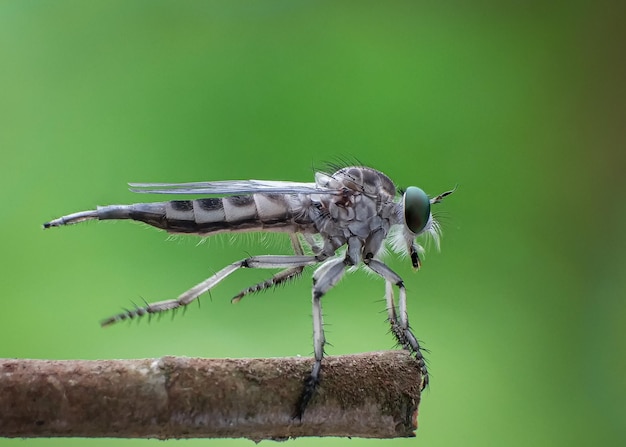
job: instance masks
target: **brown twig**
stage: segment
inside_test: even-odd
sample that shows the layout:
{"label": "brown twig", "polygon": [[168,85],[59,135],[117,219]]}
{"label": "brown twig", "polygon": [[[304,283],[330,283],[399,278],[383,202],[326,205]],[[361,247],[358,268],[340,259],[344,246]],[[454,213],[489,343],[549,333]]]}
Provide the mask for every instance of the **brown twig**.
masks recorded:
{"label": "brown twig", "polygon": [[0,359],[0,437],[86,437],[167,438],[244,437],[256,440],[293,438],[303,436],[331,436],[385,438],[413,436],[417,425],[417,410],[420,398],[420,368],[406,351],[386,351],[325,358],[322,383],[301,421],[292,419],[291,414],[313,360],[306,358],[241,359],[207,359],[172,357],[134,360],[42,360]]}

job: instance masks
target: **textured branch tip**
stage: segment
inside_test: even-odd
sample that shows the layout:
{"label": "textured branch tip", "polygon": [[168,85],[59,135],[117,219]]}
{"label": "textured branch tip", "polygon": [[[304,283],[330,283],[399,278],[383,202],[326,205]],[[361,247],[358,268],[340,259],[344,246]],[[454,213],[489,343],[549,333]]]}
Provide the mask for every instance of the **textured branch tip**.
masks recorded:
{"label": "textured branch tip", "polygon": [[172,357],[132,360],[32,360],[0,359],[0,437],[109,437],[132,438],[248,438],[253,440],[294,438],[304,436],[330,436],[380,438],[411,437],[416,429],[421,380],[419,364],[405,351],[384,351],[371,353],[325,358],[321,384],[300,422],[291,418],[305,379],[310,371],[312,359],[298,357],[265,359],[207,359]]}

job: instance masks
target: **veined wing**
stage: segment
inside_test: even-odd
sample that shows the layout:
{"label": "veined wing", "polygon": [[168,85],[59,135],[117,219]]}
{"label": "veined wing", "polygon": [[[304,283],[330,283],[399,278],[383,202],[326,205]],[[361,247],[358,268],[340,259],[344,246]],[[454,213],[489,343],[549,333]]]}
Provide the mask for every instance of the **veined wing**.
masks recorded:
{"label": "veined wing", "polygon": [[130,191],[138,193],[165,194],[220,195],[261,193],[292,194],[304,193],[305,194],[341,194],[340,190],[331,189],[320,187],[314,183],[308,183],[281,181],[249,180],[236,180],[232,181],[195,182],[187,183],[129,183]]}

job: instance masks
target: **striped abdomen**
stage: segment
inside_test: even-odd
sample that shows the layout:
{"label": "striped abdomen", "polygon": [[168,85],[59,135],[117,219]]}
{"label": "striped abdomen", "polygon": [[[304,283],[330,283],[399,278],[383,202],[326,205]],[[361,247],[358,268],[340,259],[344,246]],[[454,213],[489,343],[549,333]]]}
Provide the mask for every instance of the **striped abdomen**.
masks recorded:
{"label": "striped abdomen", "polygon": [[297,196],[273,194],[255,194],[251,195],[233,196],[221,198],[210,198],[191,200],[180,200],[156,203],[147,203],[128,205],[117,205],[98,207],[97,216],[98,220],[115,219],[133,219],[173,233],[187,233],[204,234],[229,231],[301,231],[311,223],[302,217],[305,213],[301,212]]}

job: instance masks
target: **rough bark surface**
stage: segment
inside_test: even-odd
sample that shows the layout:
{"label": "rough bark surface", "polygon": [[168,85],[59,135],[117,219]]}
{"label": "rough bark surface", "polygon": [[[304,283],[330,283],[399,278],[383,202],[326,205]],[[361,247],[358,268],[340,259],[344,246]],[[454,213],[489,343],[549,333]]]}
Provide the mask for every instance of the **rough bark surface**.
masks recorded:
{"label": "rough bark surface", "polygon": [[291,417],[305,378],[312,367],[312,358],[234,359],[207,359],[172,357],[132,360],[44,360],[0,359],[0,437],[112,437],[135,438],[248,438],[253,440],[294,438],[304,436],[327,436],[385,438],[413,436],[417,425],[417,411],[420,398],[420,368],[406,351],[384,351],[371,353],[325,358],[322,374],[322,383],[301,421]]}

